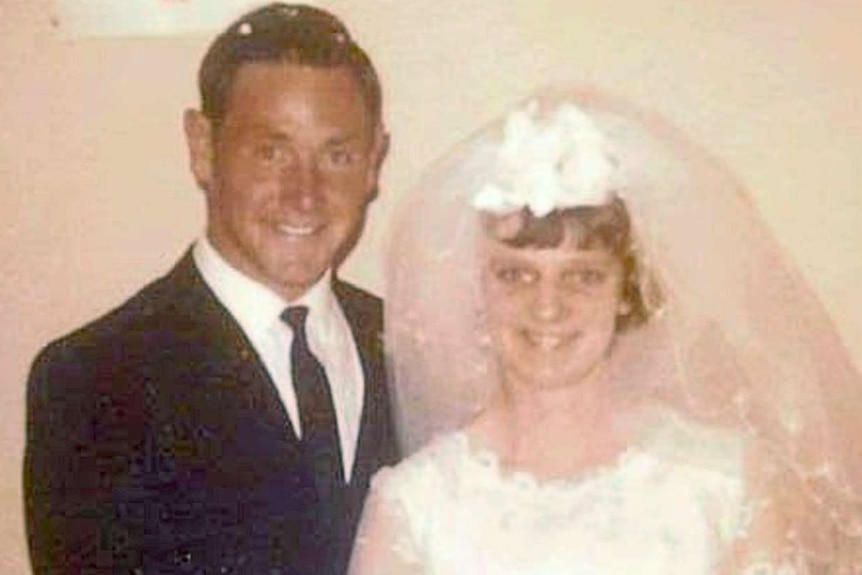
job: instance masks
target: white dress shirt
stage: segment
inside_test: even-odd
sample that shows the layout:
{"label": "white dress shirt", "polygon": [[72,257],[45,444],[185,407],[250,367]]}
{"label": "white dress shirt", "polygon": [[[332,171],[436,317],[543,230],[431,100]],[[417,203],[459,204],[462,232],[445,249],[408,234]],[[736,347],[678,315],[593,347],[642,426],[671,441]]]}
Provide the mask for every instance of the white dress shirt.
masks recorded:
{"label": "white dress shirt", "polygon": [[301,305],[309,307],[306,329],[309,347],[324,367],[330,386],[337,422],[345,479],[349,482],[354,461],[363,404],[365,382],[357,348],[348,323],[331,287],[331,271],[327,271],[319,281],[297,300],[288,302],[269,288],[245,275],[230,265],[204,236],[193,248],[194,261],[204,280],[238,323],[264,364],[278,391],[297,437],[302,436],[298,404],[292,379],[290,352],[293,336],[292,329],[281,320],[280,316],[287,306]]}

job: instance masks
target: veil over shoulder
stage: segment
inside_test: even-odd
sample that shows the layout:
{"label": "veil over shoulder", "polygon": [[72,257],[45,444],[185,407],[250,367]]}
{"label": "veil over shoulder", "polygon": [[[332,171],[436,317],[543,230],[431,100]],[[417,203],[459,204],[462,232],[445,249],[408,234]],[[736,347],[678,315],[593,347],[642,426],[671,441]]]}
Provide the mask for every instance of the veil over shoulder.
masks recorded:
{"label": "veil over shoulder", "polygon": [[[746,482],[751,497],[757,500],[748,536],[740,538],[731,554],[745,558],[757,553],[758,530],[769,530],[778,554],[814,572],[862,573],[862,381],[823,307],[772,236],[738,179],[713,157],[664,120],[612,97],[587,89],[546,90],[531,99],[543,114],[570,103],[586,113],[606,135],[619,176],[616,191],[631,213],[645,293],[655,293],[653,319],[618,336],[610,357],[611,380],[620,392],[662,404],[685,418],[747,438]],[[469,200],[492,176],[504,128],[504,118],[474,134],[431,168],[396,215],[397,222],[388,255],[386,337],[400,434],[406,453],[414,452],[437,435],[460,428],[491,400],[500,385],[484,323],[476,260],[479,219]]]}

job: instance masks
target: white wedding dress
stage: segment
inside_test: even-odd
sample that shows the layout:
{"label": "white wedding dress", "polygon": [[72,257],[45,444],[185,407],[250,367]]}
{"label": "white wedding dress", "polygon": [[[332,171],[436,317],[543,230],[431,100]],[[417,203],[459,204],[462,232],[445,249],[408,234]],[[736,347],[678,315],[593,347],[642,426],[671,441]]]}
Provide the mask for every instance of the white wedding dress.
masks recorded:
{"label": "white wedding dress", "polygon": [[[474,449],[464,431],[443,436],[398,466],[380,471],[375,479],[355,552],[352,574],[399,575],[407,573],[435,575],[704,575],[717,572],[723,552],[746,530],[750,508],[744,490],[744,440],[668,418],[644,440],[623,453],[615,463],[570,480],[541,482],[525,474],[503,470],[493,454]],[[766,564],[751,568],[753,573],[778,573]]]}
{"label": "white wedding dress", "polygon": [[[385,340],[399,438],[412,457],[379,473],[372,485],[351,565],[351,575],[659,575],[862,574],[862,381],[822,306],[765,226],[738,178],[702,147],[660,117],[588,87],[543,90],[453,148],[423,176],[394,216],[387,261]],[[549,208],[589,207],[603,189],[622,203],[632,223],[625,266],[634,268],[629,288],[639,294],[646,321],[619,331],[608,356],[609,381],[620,402],[678,410],[638,433],[621,424],[619,436],[571,437],[597,451],[620,438],[636,438],[612,464],[560,481],[542,481],[522,473],[486,448],[482,428],[451,433],[492,405],[507,388],[488,315],[488,293],[482,284],[484,244],[497,213],[544,213]],[[567,437],[555,445],[539,445],[530,456],[556,470]],[[616,423],[640,426],[640,418],[612,408]],[[613,173],[602,183],[608,163],[595,155],[610,157]],[[707,429],[691,422],[709,421],[726,431]]]}

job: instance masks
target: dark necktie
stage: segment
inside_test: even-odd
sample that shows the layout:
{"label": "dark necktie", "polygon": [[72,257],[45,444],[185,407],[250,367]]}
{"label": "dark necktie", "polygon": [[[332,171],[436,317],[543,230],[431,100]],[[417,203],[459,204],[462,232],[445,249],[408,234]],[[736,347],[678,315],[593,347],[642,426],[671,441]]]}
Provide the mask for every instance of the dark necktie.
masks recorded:
{"label": "dark necktie", "polygon": [[344,478],[336,418],[328,380],[324,368],[309,348],[305,328],[308,308],[304,306],[288,307],[280,317],[293,329],[293,340],[291,350],[291,372],[300,414],[303,450],[312,462],[319,482],[328,485],[336,486],[344,484]]}

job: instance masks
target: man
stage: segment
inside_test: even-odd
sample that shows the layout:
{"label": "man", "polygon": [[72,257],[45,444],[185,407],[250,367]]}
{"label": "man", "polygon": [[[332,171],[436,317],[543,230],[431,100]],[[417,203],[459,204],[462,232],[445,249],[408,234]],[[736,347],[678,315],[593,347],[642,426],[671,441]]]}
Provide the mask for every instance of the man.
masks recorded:
{"label": "man", "polygon": [[359,236],[367,207],[376,194],[379,169],[389,144],[382,124],[380,85],[371,63],[336,17],[311,7],[272,4],[241,17],[214,41],[200,67],[201,110],[187,110],[184,120],[194,178],[206,196],[207,232],[168,275],[156,281],[112,313],[48,346],[35,361],[28,387],[27,445],[24,474],[29,545],[35,573],[342,573],[345,569],[370,474],[396,457],[380,348],[381,301],[337,279],[333,273]]}

